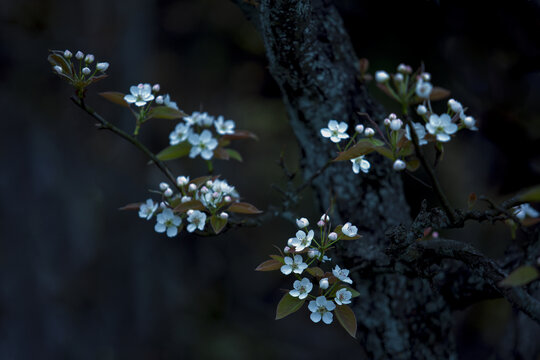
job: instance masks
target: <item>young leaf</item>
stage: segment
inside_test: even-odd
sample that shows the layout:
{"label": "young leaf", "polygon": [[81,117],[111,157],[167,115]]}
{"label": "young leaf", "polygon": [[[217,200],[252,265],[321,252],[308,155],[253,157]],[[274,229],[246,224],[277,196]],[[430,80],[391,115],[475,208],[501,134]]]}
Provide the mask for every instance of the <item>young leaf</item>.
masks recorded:
{"label": "young leaf", "polygon": [[292,297],[288,292],[283,297],[278,304],[276,312],[276,320],[281,319],[297,311],[301,308],[305,301],[305,299],[301,300],[296,297]]}
{"label": "young leaf", "polygon": [[141,205],[144,203],[131,203],[119,208],[118,210],[139,210]]}
{"label": "young leaf", "polygon": [[253,133],[249,131],[245,130],[237,130],[232,134],[227,134],[222,137],[224,139],[232,140],[241,139],[246,139],[250,138],[258,141],[258,137]]}
{"label": "young leaf", "polygon": [[441,87],[439,87],[435,86],[435,88],[434,86],[430,95],[430,100],[432,101],[436,101],[444,99],[450,96],[450,91]]}
{"label": "young leaf", "polygon": [[163,161],[171,160],[180,158],[188,155],[192,146],[186,141],[175,145],[170,146],[164,149],[157,154],[157,158]]}
{"label": "young leaf", "polygon": [[525,265],[520,267],[519,267],[513,271],[503,280],[499,282],[499,286],[504,287],[512,287],[525,285],[539,278],[540,274],[538,270],[533,266]]}
{"label": "young leaf", "polygon": [[269,257],[275,260],[281,262],[279,263],[284,264],[284,260],[283,256],[275,255],[269,255]]}
{"label": "young leaf", "polygon": [[214,150],[214,158],[222,160],[229,160],[230,158],[229,154],[224,148],[220,147],[219,147]]}
{"label": "young leaf", "polygon": [[148,119],[152,118],[165,119],[178,119],[183,117],[188,116],[188,115],[181,111],[167,106],[158,106],[151,108],[151,109],[148,113]]}
{"label": "young leaf", "polygon": [[324,273],[322,269],[318,267],[310,267],[312,268],[307,268],[306,271],[311,275],[317,278],[322,278],[324,275]]}
{"label": "young leaf", "polygon": [[213,230],[214,230],[215,234],[219,234],[227,224],[227,219],[223,219],[217,215],[213,215],[210,220],[211,225]]}
{"label": "young leaf", "polygon": [[334,312],[338,320],[341,325],[351,336],[355,338],[357,329],[357,323],[356,318],[354,313],[350,307],[346,305],[338,305]]}
{"label": "young leaf", "polygon": [[193,200],[182,203],[174,208],[174,212],[181,213],[187,212],[187,211],[191,209],[196,210],[204,210],[205,206],[198,200]]}
{"label": "young leaf", "polygon": [[115,104],[120,105],[125,107],[129,107],[129,103],[127,103],[124,99],[125,94],[118,92],[114,92],[110,91],[112,92],[103,92],[97,93],[101,96],[107,100]]}
{"label": "young leaf", "polygon": [[369,153],[373,151],[382,144],[378,139],[377,142],[372,141],[372,139],[361,139],[353,146],[346,151],[340,153],[333,161],[343,161],[350,160]]}
{"label": "young leaf", "polygon": [[237,202],[232,204],[228,207],[227,211],[238,213],[247,214],[257,214],[262,213],[262,211],[258,209],[253,205],[248,203],[242,202]]}
{"label": "young leaf", "polygon": [[239,152],[235,150],[231,149],[225,149],[229,156],[229,157],[238,161],[241,162],[243,161],[243,159]]}
{"label": "young leaf", "polygon": [[518,196],[518,200],[525,202],[540,202],[540,185],[531,188],[525,191]]}
{"label": "young leaf", "polygon": [[279,270],[283,265],[282,263],[276,260],[272,259],[265,261],[256,267],[255,271],[270,271]]}

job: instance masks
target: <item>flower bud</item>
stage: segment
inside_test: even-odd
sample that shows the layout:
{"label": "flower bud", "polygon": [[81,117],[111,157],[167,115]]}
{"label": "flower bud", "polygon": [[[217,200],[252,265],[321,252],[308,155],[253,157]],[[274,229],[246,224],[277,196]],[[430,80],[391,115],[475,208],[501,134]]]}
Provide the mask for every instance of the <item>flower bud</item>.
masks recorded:
{"label": "flower bud", "polygon": [[416,110],[417,114],[422,115],[426,114],[427,112],[427,108],[423,105],[419,105]]}
{"label": "flower bud", "polygon": [[285,246],[284,251],[282,251],[286,254],[289,254],[291,249],[289,246]]}
{"label": "flower bud", "polygon": [[319,287],[324,290],[329,288],[329,283],[328,278],[322,278],[319,282]]}
{"label": "flower bud", "polygon": [[421,74],[421,76],[422,80],[426,81],[430,81],[431,80],[431,76],[430,73],[425,72]]}
{"label": "flower bud", "polygon": [[391,120],[393,120],[397,119],[397,115],[395,113],[391,113],[389,116],[390,121]]}
{"label": "flower bud", "polygon": [[328,239],[332,241],[335,241],[337,239],[338,235],[337,233],[333,232],[332,232],[328,235]]}
{"label": "flower bud", "polygon": [[155,92],[159,92],[160,90],[160,86],[159,84],[155,84],[154,86],[153,84],[152,91]]}
{"label": "flower bud", "polygon": [[183,196],[181,199],[181,203],[184,203],[192,200],[192,198],[188,196]]}
{"label": "flower bud", "polygon": [[188,187],[188,190],[191,192],[193,192],[197,190],[197,186],[196,185],[192,183],[192,185],[191,183]]}
{"label": "flower bud", "polygon": [[189,179],[187,177],[183,176],[178,176],[176,180],[178,186],[185,186],[189,181]]}
{"label": "flower bud", "polygon": [[102,72],[105,72],[108,68],[109,67],[109,63],[107,62],[100,62],[96,64],[96,69]]}
{"label": "flower bud", "polygon": [[52,68],[58,73],[61,74],[63,71],[61,67],[61,66],[56,65]]}
{"label": "flower bud", "polygon": [[82,72],[84,75],[88,75],[92,72],[91,71],[88,67],[84,67],[82,70]]}
{"label": "flower bud", "polygon": [[389,118],[385,118],[383,124],[384,122],[384,125],[388,127],[389,125],[390,127],[391,121]]}
{"label": "flower bud", "polygon": [[474,117],[470,116],[467,116],[463,121],[464,124],[467,128],[471,128],[475,126],[475,121]]}
{"label": "flower bud", "polygon": [[160,95],[156,97],[155,102],[160,105],[164,103],[164,101],[163,96]]}
{"label": "flower bud", "polygon": [[79,60],[83,59],[84,55],[81,51],[77,51],[75,55],[75,58]]}
{"label": "flower bud", "polygon": [[69,59],[74,55],[68,50],[65,50],[63,54],[64,58]]}
{"label": "flower bud", "polygon": [[200,189],[201,193],[205,194],[209,192],[209,189],[205,186],[204,186]]}
{"label": "flower bud", "polygon": [[319,255],[321,253],[316,249],[311,248],[309,249],[307,254],[309,258],[313,258]]}
{"label": "flower bud", "polygon": [[369,137],[373,137],[375,134],[375,133],[374,129],[373,129],[369,127],[367,127],[364,131],[365,136]]}
{"label": "flower bud", "polygon": [[90,64],[94,61],[94,55],[90,54],[86,55],[85,59],[85,63]]}
{"label": "flower bud", "polygon": [[228,203],[232,201],[232,198],[229,196],[225,196],[224,200]]}
{"label": "flower bud", "polygon": [[459,102],[454,99],[450,99],[449,101],[448,99],[448,105],[452,111],[456,113],[460,113],[463,109],[463,108],[460,102]]}
{"label": "flower bud", "polygon": [[323,214],[320,219],[320,220],[324,222],[328,222],[330,221],[330,217],[326,214]]}
{"label": "flower bud", "polygon": [[397,70],[398,72],[408,74],[412,72],[412,68],[409,66],[405,64],[402,63],[398,65]]}
{"label": "flower bud", "polygon": [[399,73],[394,75],[394,80],[397,82],[401,82],[405,79],[404,78],[403,74]]}
{"label": "flower bud", "polygon": [[324,227],[325,223],[324,221],[320,220],[317,222],[317,226],[322,227]]}
{"label": "flower bud", "polygon": [[164,191],[168,189],[169,187],[169,185],[165,182],[161,182],[159,185],[160,190]]}
{"label": "flower bud", "polygon": [[361,124],[360,124],[355,127],[355,131],[360,134],[362,134],[364,130],[364,126]]}
{"label": "flower bud", "polygon": [[219,216],[220,218],[225,220],[229,218],[229,217],[228,213],[224,212],[222,212]]}
{"label": "flower bud", "polygon": [[162,201],[159,206],[161,209],[165,209],[167,206],[167,204],[166,203]]}
{"label": "flower bud", "polygon": [[406,163],[403,161],[399,159],[396,159],[393,165],[393,169],[397,171],[401,171],[405,169],[406,167]]}
{"label": "flower bud", "polygon": [[294,239],[295,238],[289,238],[287,242],[287,245],[290,247],[294,247],[293,243]]}
{"label": "flower bud", "polygon": [[383,83],[388,81],[389,80],[389,76],[387,72],[383,71],[377,71],[375,74],[375,78],[378,83]]}
{"label": "flower bud", "polygon": [[401,128],[403,124],[401,120],[399,119],[394,119],[396,120],[392,120],[390,126],[391,130],[396,131],[397,131]]}
{"label": "flower bud", "polygon": [[171,197],[173,194],[173,190],[171,188],[167,188],[164,192],[164,195],[167,197]]}
{"label": "flower bud", "polygon": [[208,187],[212,187],[213,183],[211,180],[209,180],[206,182],[206,186]]}
{"label": "flower bud", "polygon": [[301,219],[296,219],[296,223],[299,228],[304,228],[308,226],[309,226],[309,220],[308,222],[307,218],[299,218]]}
{"label": "flower bud", "polygon": [[213,192],[212,195],[213,198],[216,199],[220,197],[220,193],[217,192]]}
{"label": "flower bud", "polygon": [[189,216],[189,215],[193,214],[194,210],[193,209],[189,209],[186,214]]}
{"label": "flower bud", "polygon": [[439,238],[439,233],[436,231],[435,230],[432,234],[432,237],[435,238]]}

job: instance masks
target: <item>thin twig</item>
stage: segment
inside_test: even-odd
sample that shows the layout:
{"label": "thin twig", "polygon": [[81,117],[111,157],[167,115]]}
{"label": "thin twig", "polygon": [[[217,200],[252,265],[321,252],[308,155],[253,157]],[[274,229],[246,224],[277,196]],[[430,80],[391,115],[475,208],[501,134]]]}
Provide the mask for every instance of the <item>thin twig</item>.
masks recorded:
{"label": "thin twig", "polygon": [[99,122],[99,128],[109,130],[132,144],[148,156],[171,182],[178,191],[182,190],[177,186],[176,181],[169,168],[153,153],[144,145],[135,138],[117,127],[108,121],[85,104],[83,100],[72,95],[71,99],[75,104]]}
{"label": "thin twig", "polygon": [[324,172],[329,166],[332,162],[332,160],[329,160],[324,166],[320,168],[316,171],[302,184],[295,190],[296,194],[298,194],[311,184],[313,180],[314,180]]}

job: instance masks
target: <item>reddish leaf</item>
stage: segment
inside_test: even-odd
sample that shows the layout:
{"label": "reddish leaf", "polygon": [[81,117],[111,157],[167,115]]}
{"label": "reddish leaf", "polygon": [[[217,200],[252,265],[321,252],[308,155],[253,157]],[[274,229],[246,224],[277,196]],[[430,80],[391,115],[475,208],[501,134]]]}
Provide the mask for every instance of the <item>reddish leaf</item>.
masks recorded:
{"label": "reddish leaf", "polygon": [[183,117],[188,116],[188,115],[181,111],[167,106],[158,106],[151,108],[151,109],[148,113],[148,118],[169,119],[178,119]]}
{"label": "reddish leaf", "polygon": [[312,268],[307,268],[306,271],[311,275],[317,278],[321,278],[324,277],[324,273],[322,269],[318,267],[310,267]]}
{"label": "reddish leaf", "polygon": [[227,210],[232,212],[246,214],[256,214],[263,213],[253,205],[248,203],[242,202],[237,202],[230,205]]}
{"label": "reddish leaf", "polygon": [[436,101],[444,99],[450,96],[451,92],[448,90],[441,87],[434,86],[432,91],[430,95],[430,100],[432,101]]}
{"label": "reddish leaf", "polygon": [[118,92],[102,92],[98,94],[107,100],[115,104],[120,105],[125,107],[129,107],[129,103],[127,103],[124,99],[125,94]]}
{"label": "reddish leaf", "polygon": [[292,297],[288,292],[283,297],[278,304],[276,312],[276,320],[281,319],[297,311],[301,308],[305,301],[305,299],[301,300],[296,297]]}
{"label": "reddish leaf", "polygon": [[139,210],[141,205],[144,203],[131,203],[119,208],[118,210]]}
{"label": "reddish leaf", "polygon": [[230,158],[229,154],[224,148],[220,147],[219,147],[214,150],[214,158],[222,160],[229,160]]}
{"label": "reddish leaf", "polygon": [[210,220],[211,225],[213,230],[214,230],[215,234],[219,234],[227,224],[227,219],[223,219],[217,215],[213,215]]}
{"label": "reddish leaf", "polygon": [[284,264],[274,259],[270,259],[265,261],[256,267],[255,271],[272,271],[279,270],[283,265]]}
{"label": "reddish leaf", "polygon": [[338,305],[334,311],[336,317],[341,325],[351,336],[355,338],[357,329],[357,323],[356,318],[354,313],[350,307],[346,305]]}
{"label": "reddish leaf", "polygon": [[376,148],[380,147],[384,145],[381,141],[374,139],[361,139],[353,146],[347,150],[343,152],[339,153],[339,155],[332,161],[343,161],[350,160],[369,153],[376,150]]}
{"label": "reddish leaf", "polygon": [[269,255],[269,257],[275,260],[281,262],[279,263],[284,264],[284,260],[283,256],[275,255]]}
{"label": "reddish leaf", "polygon": [[258,141],[258,137],[253,133],[249,131],[245,130],[237,130],[232,134],[227,134],[222,137],[222,139],[236,140],[237,139],[246,139],[250,138]]}
{"label": "reddish leaf", "polygon": [[521,224],[526,227],[532,226],[540,222],[540,218],[527,218],[523,220],[522,219]]}
{"label": "reddish leaf", "polygon": [[196,210],[204,210],[205,206],[198,200],[192,200],[182,203],[173,209],[175,210],[174,211],[178,213],[182,213],[186,212],[191,209]]}

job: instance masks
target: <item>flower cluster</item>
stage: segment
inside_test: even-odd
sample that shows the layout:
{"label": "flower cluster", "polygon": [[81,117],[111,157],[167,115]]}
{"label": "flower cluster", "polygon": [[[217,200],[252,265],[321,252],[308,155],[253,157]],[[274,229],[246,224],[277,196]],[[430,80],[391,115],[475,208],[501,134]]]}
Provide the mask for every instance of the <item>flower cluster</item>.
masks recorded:
{"label": "flower cluster", "polygon": [[244,204],[239,202],[239,195],[233,186],[229,185],[226,180],[221,180],[215,177],[201,177],[190,181],[189,177],[179,176],[175,187],[178,191],[176,193],[170,185],[164,182],[159,184],[159,191],[154,191],[162,195],[159,203],[151,199],[139,205],[139,217],[149,220],[156,214],[155,231],[159,233],[166,232],[167,236],[174,237],[182,230],[185,223],[187,232],[202,231],[210,225],[214,233],[218,233],[226,226],[229,216],[229,211],[235,213],[238,209],[233,205]]}
{"label": "flower cluster", "polygon": [[106,77],[105,71],[109,68],[109,62],[96,62],[94,67],[95,58],[93,54],[85,54],[81,51],[76,51],[75,55],[69,50],[61,51],[55,50],[50,52],[48,60],[52,66],[53,71],[58,75],[66,80],[76,88],[77,96],[81,98],[84,97],[84,91],[87,86]]}
{"label": "flower cluster", "polygon": [[[338,242],[344,240],[352,240],[360,238],[357,227],[348,222],[332,229],[329,215],[324,214],[316,224],[318,231],[310,229],[309,219],[301,218],[296,220],[298,229],[294,236],[288,239],[287,244],[281,255],[270,255],[272,259],[260,264],[257,270],[261,271],[278,270],[286,276],[291,275],[296,277],[291,290],[287,293],[278,306],[278,314],[281,318],[293,312],[283,313],[285,307],[284,303],[289,305],[300,302],[294,311],[300,308],[305,300],[309,300],[308,308],[311,312],[310,318],[314,322],[322,322],[329,324],[333,322],[333,311],[350,303],[352,298],[359,295],[356,291],[350,287],[353,283],[348,270],[337,265],[325,272],[320,266],[326,262],[332,260],[325,255]],[[314,291],[314,284],[318,286],[318,290]],[[316,233],[321,235],[316,237]]]}
{"label": "flower cluster", "polygon": [[222,115],[216,118],[205,113],[193,112],[192,116],[187,116],[183,117],[183,122],[178,123],[173,131],[169,134],[170,145],[175,145],[186,142],[190,145],[189,157],[194,158],[200,155],[204,160],[210,160],[214,156],[214,152],[218,146],[220,138],[226,135],[231,135],[235,133],[235,122],[232,120],[226,120]]}

